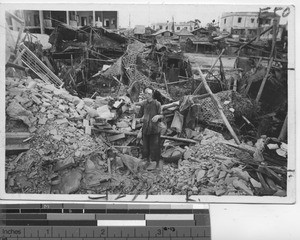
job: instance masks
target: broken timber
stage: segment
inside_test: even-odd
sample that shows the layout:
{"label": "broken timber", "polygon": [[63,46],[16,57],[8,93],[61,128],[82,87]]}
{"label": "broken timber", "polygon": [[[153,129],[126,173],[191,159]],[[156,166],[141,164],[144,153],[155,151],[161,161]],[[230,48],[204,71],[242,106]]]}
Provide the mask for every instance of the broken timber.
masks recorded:
{"label": "broken timber", "polygon": [[52,83],[53,84],[57,87],[62,87],[63,83],[46,65],[32,52],[26,47],[24,43],[21,43],[19,47],[19,55],[23,63],[25,64],[36,74],[43,80],[48,83]]}
{"label": "broken timber", "polygon": [[18,154],[18,153],[26,151],[30,149],[30,144],[10,144],[5,146],[5,150],[7,155]]}
{"label": "broken timber", "polygon": [[[209,75],[212,70],[215,66],[217,62],[218,62],[220,58],[223,54],[225,50],[226,49],[222,49],[221,53],[219,55],[216,59],[215,61],[208,72],[208,75],[207,73],[206,77],[207,79]],[[195,91],[194,91],[192,95],[196,95],[202,87],[203,85],[203,80],[198,86]],[[201,73],[202,75],[202,72]]]}
{"label": "broken timber", "polygon": [[[257,36],[251,39],[251,40],[239,47],[240,48],[236,50],[235,53],[239,52],[239,51],[256,40],[257,38]],[[264,34],[273,28],[273,26],[270,27],[264,31],[259,34],[259,36],[263,35]]]}
{"label": "broken timber", "polygon": [[30,137],[30,133],[28,132],[7,132],[5,136],[6,138],[6,145],[10,145],[21,144],[25,141],[24,140],[28,139]]}
{"label": "broken timber", "polygon": [[283,124],[280,134],[278,138],[279,141],[284,141],[287,137],[287,127],[288,117],[287,114]]}
{"label": "broken timber", "polygon": [[[122,133],[126,135],[132,136],[136,136],[139,134],[135,132],[124,132],[112,130],[106,130],[102,129],[92,128],[94,130],[98,132],[104,133],[115,134],[122,134]],[[190,139],[174,137],[162,135],[161,137],[162,139],[166,139],[171,140],[184,142],[189,143],[197,144],[199,142],[191,139]]]}
{"label": "broken timber", "polygon": [[218,100],[212,92],[209,86],[206,81],[205,77],[204,77],[200,68],[198,66],[199,73],[205,88],[208,93],[210,94],[211,98],[215,104],[218,109],[218,110],[223,121],[227,128],[237,144],[240,144],[240,142],[237,136],[231,126],[223,111],[223,109],[221,105]]}
{"label": "broken timber", "polygon": [[270,59],[268,65],[266,75],[265,75],[260,87],[259,91],[256,98],[256,102],[259,102],[261,96],[264,88],[264,86],[268,78],[270,70],[271,70],[272,65],[274,58],[274,53],[276,41],[277,23],[277,22],[274,18],[272,28],[273,28],[272,46],[270,55]]}

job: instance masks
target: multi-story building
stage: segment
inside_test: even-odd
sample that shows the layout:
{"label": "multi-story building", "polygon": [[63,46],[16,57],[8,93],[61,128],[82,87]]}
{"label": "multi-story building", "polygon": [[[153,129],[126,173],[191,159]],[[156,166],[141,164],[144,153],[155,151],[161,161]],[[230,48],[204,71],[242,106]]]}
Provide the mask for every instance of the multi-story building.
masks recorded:
{"label": "multi-story building", "polygon": [[273,24],[275,18],[279,24],[280,15],[268,12],[226,12],[222,14],[220,25],[220,31],[226,31],[234,35],[238,35],[241,37],[252,37],[257,35],[258,29],[267,27]]}
{"label": "multi-story building", "polygon": [[181,31],[183,29],[185,29],[189,31],[193,31],[195,28],[195,24],[193,21],[185,22],[178,22],[180,23],[174,22],[170,22],[168,21],[164,23],[156,23],[151,25],[152,29],[156,31],[160,30],[167,31],[171,31],[177,33]]}
{"label": "multi-story building", "polygon": [[[30,32],[43,33],[49,33],[60,23],[68,24],[73,27],[77,27],[89,25],[103,27],[107,29],[117,29],[119,21],[118,20],[118,11],[50,11],[28,10],[15,10],[11,12],[19,18],[24,20],[25,26]],[[6,18],[9,25],[12,30],[19,30],[21,26],[15,19],[7,15]]]}

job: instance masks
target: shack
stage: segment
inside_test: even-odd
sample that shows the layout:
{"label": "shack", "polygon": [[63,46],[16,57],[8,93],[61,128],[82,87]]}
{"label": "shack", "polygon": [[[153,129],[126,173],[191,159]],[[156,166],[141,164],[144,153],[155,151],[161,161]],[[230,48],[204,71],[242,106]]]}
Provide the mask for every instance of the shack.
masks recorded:
{"label": "shack", "polygon": [[197,53],[212,53],[216,51],[216,46],[214,43],[210,42],[208,37],[199,37],[195,36],[193,37],[189,37],[186,42],[186,52]]}

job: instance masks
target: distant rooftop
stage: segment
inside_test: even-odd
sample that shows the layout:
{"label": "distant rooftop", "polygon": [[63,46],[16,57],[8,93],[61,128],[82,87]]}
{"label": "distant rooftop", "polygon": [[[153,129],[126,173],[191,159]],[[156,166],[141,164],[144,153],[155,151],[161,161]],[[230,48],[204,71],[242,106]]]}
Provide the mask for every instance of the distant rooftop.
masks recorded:
{"label": "distant rooftop", "polygon": [[259,12],[226,12],[222,13],[221,19],[222,18],[232,16],[258,16]]}

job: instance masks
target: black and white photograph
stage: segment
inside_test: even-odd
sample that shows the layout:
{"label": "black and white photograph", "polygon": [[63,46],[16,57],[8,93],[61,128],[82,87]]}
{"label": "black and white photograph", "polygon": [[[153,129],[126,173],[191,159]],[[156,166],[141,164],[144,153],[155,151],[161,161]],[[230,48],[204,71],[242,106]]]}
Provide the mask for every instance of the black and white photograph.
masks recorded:
{"label": "black and white photograph", "polygon": [[113,202],[178,202],[293,203],[295,199],[296,124],[295,119],[295,7],[291,5],[249,5],[208,4],[77,4],[6,4],[1,11],[2,35],[4,52],[1,63],[5,72],[5,80],[1,80],[5,136],[5,145],[1,165],[1,197],[5,199],[80,200],[95,200]]}

